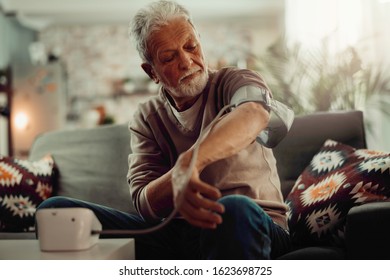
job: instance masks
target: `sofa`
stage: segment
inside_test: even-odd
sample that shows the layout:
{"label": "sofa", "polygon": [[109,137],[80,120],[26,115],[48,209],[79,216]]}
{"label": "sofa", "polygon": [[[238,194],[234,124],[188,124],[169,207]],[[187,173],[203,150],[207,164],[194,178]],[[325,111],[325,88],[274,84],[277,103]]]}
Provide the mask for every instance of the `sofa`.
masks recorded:
{"label": "sofa", "polygon": [[[53,190],[53,195],[61,195],[94,202],[129,212],[135,212],[134,208],[130,199],[129,188],[126,181],[127,165],[127,159],[130,152],[129,132],[126,124],[114,124],[87,129],[65,130],[48,132],[38,136],[32,145],[29,156],[29,161],[36,161],[49,154],[53,157],[57,171],[56,181]],[[274,150],[284,198],[287,199],[294,185],[326,140],[331,139],[358,149],[366,148],[365,133],[363,123],[363,114],[359,111],[343,111],[339,112],[323,112],[296,117],[289,133]],[[351,207],[345,219],[345,231],[344,242],[340,245],[318,243],[309,245],[295,244],[293,251],[280,258],[284,259],[383,259],[390,258],[390,243],[386,241],[389,234],[390,203],[384,200],[379,202],[365,203]],[[1,232],[0,238],[36,238],[33,233],[9,233]]]}

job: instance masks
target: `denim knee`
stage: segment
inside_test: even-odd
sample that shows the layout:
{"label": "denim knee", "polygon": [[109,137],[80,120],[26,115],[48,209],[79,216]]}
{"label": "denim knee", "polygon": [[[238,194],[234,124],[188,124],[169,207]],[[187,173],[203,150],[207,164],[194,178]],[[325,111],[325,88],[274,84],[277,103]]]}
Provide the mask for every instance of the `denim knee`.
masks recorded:
{"label": "denim knee", "polygon": [[201,242],[202,257],[208,259],[269,259],[271,250],[270,229],[271,218],[265,212],[265,211],[250,198],[242,195],[230,195],[219,199],[219,202],[225,206],[225,211],[222,215],[223,222],[214,230],[206,230],[202,231]]}
{"label": "denim knee", "polygon": [[225,212],[234,212],[236,208],[241,209],[252,206],[252,204],[257,205],[253,200],[246,196],[242,195],[230,195],[220,198],[218,202],[225,206]]}
{"label": "denim knee", "polygon": [[37,210],[41,209],[50,208],[65,208],[74,207],[73,199],[67,197],[59,196],[54,196],[56,197],[51,197],[45,200],[41,203],[39,205],[37,208]]}
{"label": "denim knee", "polygon": [[250,218],[254,215],[258,218],[263,218],[268,220],[269,218],[262,208],[250,198],[246,196],[242,195],[231,195],[223,197],[218,201],[225,206],[225,211],[223,214],[223,220],[229,219],[233,219],[235,221],[241,221]]}

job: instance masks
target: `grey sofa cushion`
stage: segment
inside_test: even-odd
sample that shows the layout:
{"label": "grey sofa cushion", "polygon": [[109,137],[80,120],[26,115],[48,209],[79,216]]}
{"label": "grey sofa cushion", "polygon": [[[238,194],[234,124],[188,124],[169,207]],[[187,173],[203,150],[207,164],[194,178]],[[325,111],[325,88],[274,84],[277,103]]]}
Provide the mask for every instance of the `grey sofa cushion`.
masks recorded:
{"label": "grey sofa cushion", "polygon": [[360,111],[339,111],[337,112],[324,112],[316,113],[304,116],[299,116],[295,118],[290,131],[280,144],[273,149],[281,182],[283,195],[285,199],[299,176],[322,146],[327,139],[331,139],[351,146],[358,149],[362,148],[366,148],[366,143],[363,120],[363,113]]}
{"label": "grey sofa cushion", "polygon": [[59,176],[57,187],[55,191],[57,195],[62,195],[92,202],[116,208],[117,209],[129,212],[135,212],[130,197],[129,188],[126,179],[128,164],[127,160],[130,152],[130,135],[126,124],[121,125],[110,125],[89,129],[65,130],[50,132],[40,135],[35,141],[31,149],[29,158],[33,160],[38,159],[47,154],[51,154],[58,168]]}

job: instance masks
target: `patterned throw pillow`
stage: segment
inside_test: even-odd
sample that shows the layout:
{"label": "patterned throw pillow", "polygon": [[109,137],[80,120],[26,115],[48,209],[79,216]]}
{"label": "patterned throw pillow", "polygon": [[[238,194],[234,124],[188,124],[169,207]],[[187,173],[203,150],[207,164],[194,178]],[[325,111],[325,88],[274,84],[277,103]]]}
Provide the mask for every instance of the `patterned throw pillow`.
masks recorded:
{"label": "patterned throw pillow", "polygon": [[288,220],[292,238],[294,243],[301,246],[320,245],[334,245],[343,246],[346,216],[351,207],[371,202],[389,200],[390,194],[390,154],[366,149],[357,150],[352,147],[328,139],[297,180],[286,201],[290,209]]}
{"label": "patterned throw pillow", "polygon": [[32,161],[17,159],[13,157],[8,157],[0,156],[0,231],[16,232],[34,230],[34,216],[36,208],[41,202],[51,196],[53,191],[53,186],[55,178],[55,171],[53,157],[47,156],[38,161]]}

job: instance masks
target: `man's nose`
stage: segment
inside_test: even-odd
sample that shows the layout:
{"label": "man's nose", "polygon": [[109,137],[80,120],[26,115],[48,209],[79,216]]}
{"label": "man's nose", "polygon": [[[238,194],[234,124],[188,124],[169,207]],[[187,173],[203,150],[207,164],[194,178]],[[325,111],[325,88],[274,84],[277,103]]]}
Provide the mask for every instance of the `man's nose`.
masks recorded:
{"label": "man's nose", "polygon": [[185,52],[181,52],[180,54],[180,58],[179,65],[180,69],[189,69],[193,61],[190,54]]}

